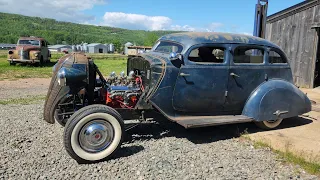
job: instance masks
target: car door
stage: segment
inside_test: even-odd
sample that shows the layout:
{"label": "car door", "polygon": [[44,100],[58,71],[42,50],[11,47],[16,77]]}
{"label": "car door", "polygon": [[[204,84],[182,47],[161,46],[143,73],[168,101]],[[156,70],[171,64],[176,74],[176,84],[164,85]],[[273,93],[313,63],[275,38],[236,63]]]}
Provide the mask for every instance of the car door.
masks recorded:
{"label": "car door", "polygon": [[[227,84],[229,76],[228,73],[228,63],[229,51],[227,51],[228,47],[227,45],[203,45],[195,46],[189,49],[186,54],[184,58],[184,65],[180,66],[180,71],[177,78],[175,87],[173,95],[173,106],[175,110],[185,112],[210,113],[223,111],[223,106],[225,102],[225,93],[227,89]],[[200,60],[199,51],[202,48],[210,48],[209,53],[213,54],[205,60]]]}
{"label": "car door", "polygon": [[225,106],[226,110],[232,112],[235,114],[241,114],[246,101],[252,92],[262,83],[266,80],[265,70],[266,66],[266,55],[265,50],[263,46],[247,45],[234,45],[230,63],[230,76],[228,84],[228,88],[227,99]]}

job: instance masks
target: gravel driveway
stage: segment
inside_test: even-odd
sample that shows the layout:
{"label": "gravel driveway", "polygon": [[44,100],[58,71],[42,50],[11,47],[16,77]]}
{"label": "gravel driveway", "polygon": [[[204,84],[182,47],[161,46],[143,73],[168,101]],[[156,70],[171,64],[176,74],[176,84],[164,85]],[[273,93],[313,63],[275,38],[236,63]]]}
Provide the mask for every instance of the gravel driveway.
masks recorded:
{"label": "gravel driveway", "polygon": [[236,138],[239,134],[239,129],[252,124],[222,126],[199,129],[187,130],[173,123],[159,119],[162,122],[142,125],[128,132],[127,138],[114,159],[102,163],[80,165],[68,156],[62,145],[63,128],[57,124],[49,125],[42,120],[43,101],[35,104],[27,105],[0,105],[0,159],[0,179],[85,179],[91,178],[100,179],[291,179],[317,179],[317,177],[308,174],[296,166],[285,164],[270,151],[266,149],[254,149],[250,142]]}

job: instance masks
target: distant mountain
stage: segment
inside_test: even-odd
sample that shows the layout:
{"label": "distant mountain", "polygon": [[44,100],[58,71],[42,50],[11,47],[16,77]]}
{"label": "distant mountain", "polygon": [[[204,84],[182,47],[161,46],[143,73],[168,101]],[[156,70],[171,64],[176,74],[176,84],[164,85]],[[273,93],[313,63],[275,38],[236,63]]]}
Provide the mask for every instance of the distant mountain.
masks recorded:
{"label": "distant mountain", "polygon": [[150,41],[151,43],[155,37],[159,37],[166,34],[172,33],[178,31],[154,31],[134,30],[130,30],[118,28],[109,27],[105,26],[99,26],[79,24],[74,23],[57,21],[53,19],[34,17],[25,16],[21,15],[4,13],[0,13],[0,43],[16,43],[20,36],[36,36],[45,38],[51,44],[78,44],[82,42],[93,43],[113,43],[117,45],[122,45],[127,42],[131,42],[137,45],[150,45]]}

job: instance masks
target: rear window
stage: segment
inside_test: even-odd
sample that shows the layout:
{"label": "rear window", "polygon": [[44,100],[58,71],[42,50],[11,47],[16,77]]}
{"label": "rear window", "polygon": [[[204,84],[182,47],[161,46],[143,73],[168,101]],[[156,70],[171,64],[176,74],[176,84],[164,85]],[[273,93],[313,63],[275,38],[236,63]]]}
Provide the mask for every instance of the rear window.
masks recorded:
{"label": "rear window", "polygon": [[242,47],[237,47],[234,52],[234,63],[239,63],[239,64],[243,63],[250,64],[262,64],[263,62],[264,53],[263,49],[261,49],[254,47],[249,47],[243,46],[245,47],[240,46]]}
{"label": "rear window", "polygon": [[181,53],[183,49],[182,45],[172,42],[162,41],[159,42],[154,46],[153,51],[161,52],[166,53],[176,52],[177,53]]}

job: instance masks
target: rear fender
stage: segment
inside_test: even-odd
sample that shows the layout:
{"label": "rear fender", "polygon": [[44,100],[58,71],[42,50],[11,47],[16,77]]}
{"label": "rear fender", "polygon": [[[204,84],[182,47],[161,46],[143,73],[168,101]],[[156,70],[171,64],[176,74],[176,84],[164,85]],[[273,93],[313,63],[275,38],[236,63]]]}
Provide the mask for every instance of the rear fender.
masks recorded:
{"label": "rear fender", "polygon": [[283,119],[300,115],[311,111],[311,103],[308,97],[299,89],[291,83],[284,80],[274,79],[275,80],[270,80],[262,84],[252,93],[247,101],[242,113],[244,115],[252,118],[257,121],[274,120],[281,118]]}

